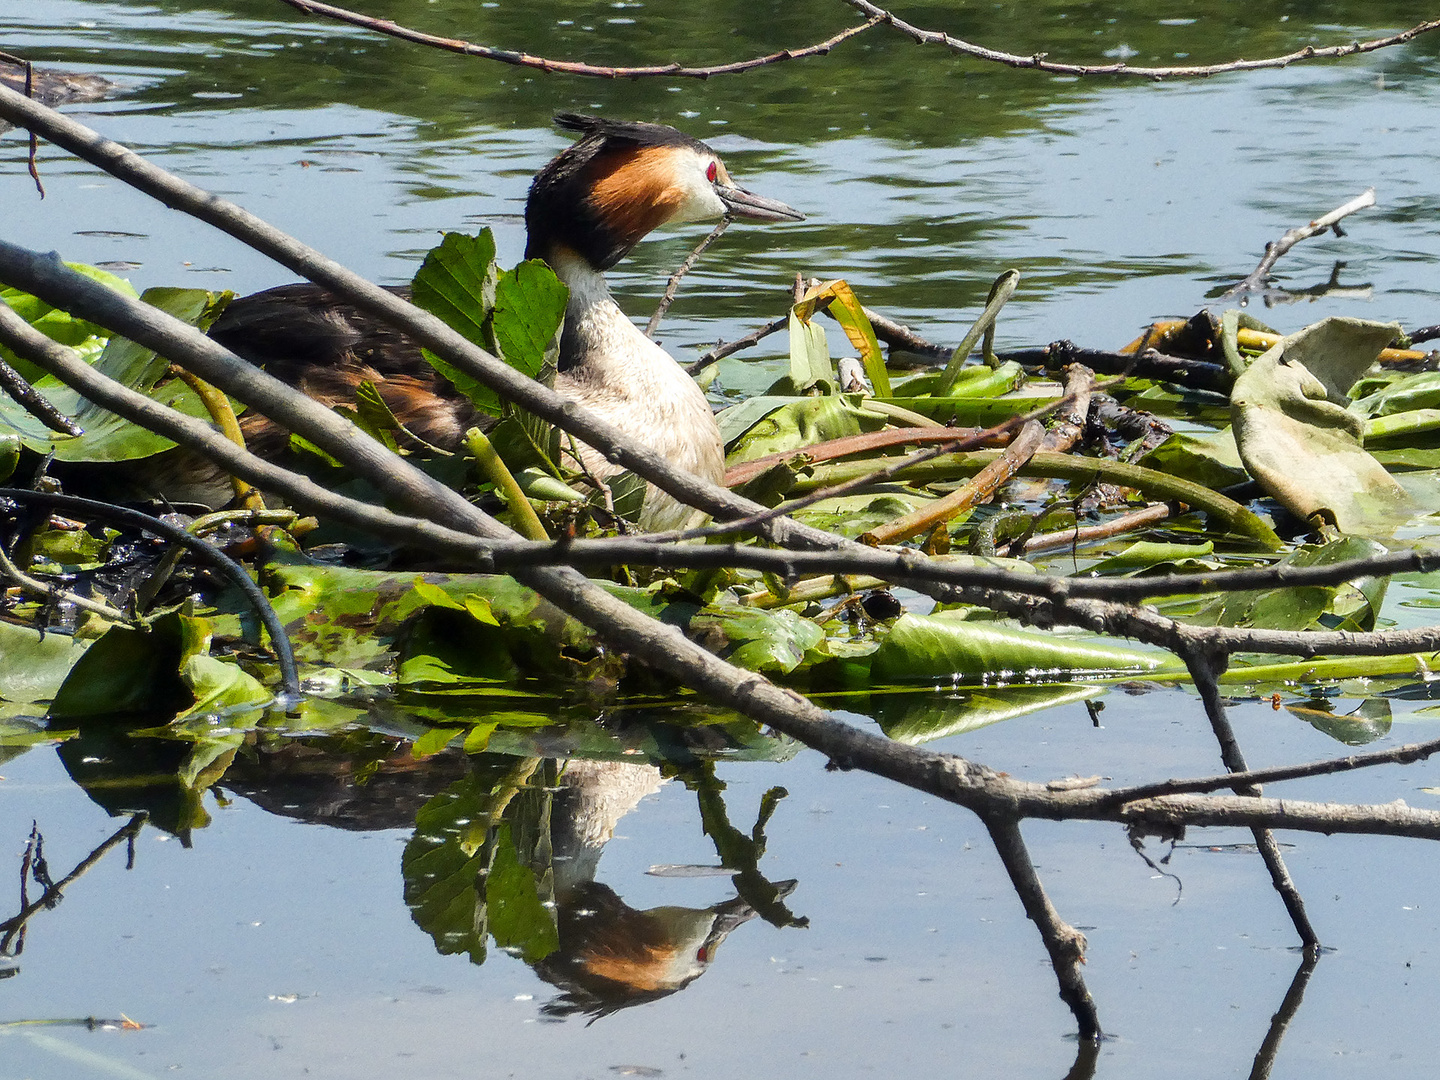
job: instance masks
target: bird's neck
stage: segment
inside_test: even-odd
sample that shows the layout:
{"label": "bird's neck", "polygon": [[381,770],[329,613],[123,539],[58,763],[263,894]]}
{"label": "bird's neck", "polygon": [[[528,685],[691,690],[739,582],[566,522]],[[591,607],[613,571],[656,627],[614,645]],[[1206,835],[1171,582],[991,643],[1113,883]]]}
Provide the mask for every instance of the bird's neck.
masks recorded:
{"label": "bird's neck", "polygon": [[610,358],[646,356],[654,352],[656,360],[673,366],[673,361],[637,328],[615,303],[603,273],[568,248],[560,248],[547,254],[546,261],[569,289],[561,347],[559,365],[561,371],[583,368],[592,376],[602,374]]}

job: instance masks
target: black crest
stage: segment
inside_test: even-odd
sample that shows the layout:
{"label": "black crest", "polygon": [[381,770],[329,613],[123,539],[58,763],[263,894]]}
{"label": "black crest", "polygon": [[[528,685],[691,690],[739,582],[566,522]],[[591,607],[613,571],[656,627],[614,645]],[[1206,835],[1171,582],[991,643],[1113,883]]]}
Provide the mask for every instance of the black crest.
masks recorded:
{"label": "black crest", "polygon": [[667,125],[612,119],[566,112],[553,117],[559,127],[580,133],[583,137],[539,171],[530,188],[526,204],[527,258],[544,258],[552,244],[559,243],[573,249],[599,270],[609,269],[629,252],[631,244],[610,229],[588,201],[588,182],[593,165],[608,154],[641,148],[662,146],[687,147],[702,153],[713,152],[703,143]]}

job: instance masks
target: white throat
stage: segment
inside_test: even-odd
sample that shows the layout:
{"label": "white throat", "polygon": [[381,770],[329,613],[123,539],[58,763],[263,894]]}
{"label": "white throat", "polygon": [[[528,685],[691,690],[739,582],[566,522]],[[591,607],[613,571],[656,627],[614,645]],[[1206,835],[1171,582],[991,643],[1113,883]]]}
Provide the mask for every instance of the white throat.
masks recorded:
{"label": "white throat", "polygon": [[[556,376],[556,391],[601,415],[629,437],[654,449],[679,467],[717,483],[724,473],[720,435],[708,403],[696,383],[664,350],[640,331],[614,302],[602,273],[574,253],[564,250],[546,259],[570,291],[561,346],[562,371]],[[647,492],[640,526],[650,532],[681,526],[692,512],[652,486]],[[586,446],[582,456],[591,472],[602,479],[620,469]]]}

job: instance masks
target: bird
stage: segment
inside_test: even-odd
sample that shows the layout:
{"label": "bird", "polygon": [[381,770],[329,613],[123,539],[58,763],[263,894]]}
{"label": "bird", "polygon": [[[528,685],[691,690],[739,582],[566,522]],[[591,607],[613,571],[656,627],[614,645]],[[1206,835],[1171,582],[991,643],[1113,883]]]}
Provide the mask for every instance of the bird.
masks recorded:
{"label": "bird", "polygon": [[[717,153],[706,144],[668,125],[560,112],[554,122],[581,137],[541,169],[530,186],[525,207],[526,259],[542,259],[569,289],[554,384],[556,392],[601,416],[628,438],[651,448],[680,468],[717,484],[723,477],[723,443],[711,409],[695,380],[626,316],[613,299],[604,276],[650,232],[663,225],[731,217],[766,223],[804,220],[803,215],[786,204],[751,193],[735,184]],[[210,329],[211,338],[327,405],[351,404],[362,382],[371,382],[402,426],[420,442],[447,451],[461,450],[466,430],[484,421],[468,398],[433,369],[414,342],[320,286],[305,283],[281,286],[233,300]],[[681,527],[694,512],[651,484],[637,524],[648,533]],[[265,457],[287,448],[289,435],[259,415],[241,418],[248,447]],[[622,470],[592,448],[576,444],[581,472],[601,482]]]}

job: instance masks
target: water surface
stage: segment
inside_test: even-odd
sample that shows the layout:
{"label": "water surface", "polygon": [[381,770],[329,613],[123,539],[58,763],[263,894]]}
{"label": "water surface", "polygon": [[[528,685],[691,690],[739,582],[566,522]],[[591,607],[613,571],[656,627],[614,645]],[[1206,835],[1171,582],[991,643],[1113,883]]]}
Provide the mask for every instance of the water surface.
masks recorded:
{"label": "water surface", "polygon": [[[1436,39],[1343,62],[1176,84],[1067,80],[980,66],[881,32],[843,45],[828,57],[710,81],[587,82],[483,64],[307,18],[268,0],[136,4],[35,0],[0,11],[0,49],[118,80],[115,99],[70,111],[161,164],[222,193],[382,283],[404,282],[442,229],[493,227],[505,262],[520,258],[528,177],[567,142],[548,116],[572,108],[674,123],[714,143],[742,183],[806,211],[802,225],[733,228],[687,280],[662,335],[682,357],[778,315],[793,274],[846,277],[867,301],[943,343],[957,341],[996,274],[1014,265],[1024,282],[1001,322],[1001,343],[1120,345],[1152,317],[1192,313],[1254,266],[1266,241],[1374,185],[1380,203],[1335,236],[1305,242],[1279,264],[1279,283],[1298,293],[1336,277],[1346,290],[1256,312],[1283,331],[1338,313],[1422,326],[1439,321]],[[31,923],[17,973],[0,983],[0,1020],[132,1017],[152,1026],[141,1032],[1,1026],[0,1077],[474,1077],[1002,1075],[1064,1077],[1077,1051],[1044,954],[975,818],[878,779],[826,771],[813,753],[785,762],[720,761],[730,819],[745,832],[771,786],[788,788],[769,826],[764,876],[798,883],[786,901],[808,929],[747,921],[685,991],[599,1018],[546,1019],[558,988],[498,949],[481,965],[439,952],[405,906],[400,860],[415,827],[405,799],[337,826],[283,790],[229,776],[202,804],[211,822],[180,839],[147,825],[128,872],[123,844]],[[1108,1029],[1097,1072],[1106,1078],[1246,1075],[1300,963],[1289,922],[1240,832],[1193,833],[1167,866],[1184,884],[1150,870],[1115,826],[1030,823],[1026,838],[1057,907],[1091,939],[1087,976]],[[1287,858],[1328,945],[1281,1047],[1276,1075],[1422,1077],[1434,1071],[1435,858],[1420,842],[1286,836]],[[905,11],[909,20],[1020,53],[1140,63],[1203,62],[1380,35],[1418,19],[1410,4],[930,4]],[[817,40],[854,19],[842,4],[396,3],[374,11],[448,35],[591,62],[718,62]],[[288,272],[51,149],[41,149],[48,198],[39,202],[25,173],[21,137],[0,136],[0,232],[8,239],[119,269],[135,283],[253,290],[291,279]],[[1101,728],[1077,702],[935,743],[1026,779],[1099,774],[1120,782],[1219,770],[1201,708],[1184,690],[1109,691]],[[13,874],[34,820],[53,873],[70,867],[124,822],[105,813],[126,799],[76,784],[83,767],[40,738],[0,748],[0,837]],[[694,794],[672,781],[622,819],[597,874],[634,908],[709,907],[734,897],[729,877],[652,875],[651,867],[715,864]],[[1234,717],[1253,766],[1331,756],[1343,748],[1297,715],[1249,700]],[[1286,786],[1286,794],[1430,806],[1435,768],[1421,765]],[[643,316],[701,228],[647,240],[614,275],[623,306]],[[1428,691],[1347,688],[1328,707],[1345,714],[1367,693],[1387,711],[1373,745],[1429,737]],[[779,372],[779,344],[725,362],[718,394],[754,393]],[[410,798],[444,791],[466,763],[446,758],[415,769]],[[369,735],[357,745],[315,740],[318,759],[362,772]],[[360,806],[376,790],[338,784]]]}

